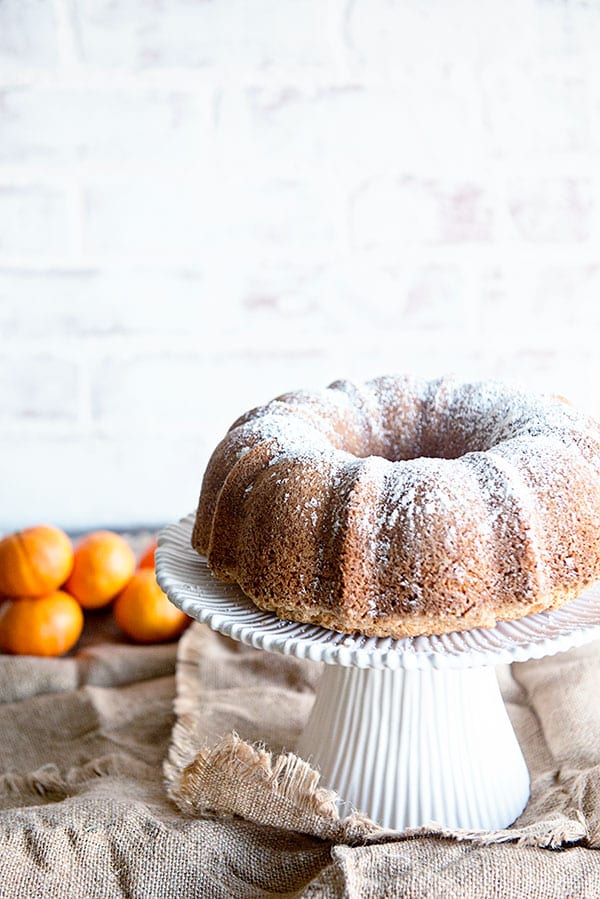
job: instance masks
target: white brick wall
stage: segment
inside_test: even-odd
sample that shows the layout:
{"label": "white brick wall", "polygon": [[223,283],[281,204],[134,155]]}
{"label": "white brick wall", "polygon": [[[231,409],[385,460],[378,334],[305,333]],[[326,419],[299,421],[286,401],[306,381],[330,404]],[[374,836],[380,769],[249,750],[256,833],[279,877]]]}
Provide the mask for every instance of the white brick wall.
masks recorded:
{"label": "white brick wall", "polygon": [[163,522],[193,509],[207,455],[238,413],[287,389],[407,369],[427,376],[450,370],[467,377],[494,376],[565,394],[600,417],[600,3],[571,0],[454,0],[449,4],[423,0],[169,0],[0,0],[0,429],[0,530],[46,519],[68,526]]}

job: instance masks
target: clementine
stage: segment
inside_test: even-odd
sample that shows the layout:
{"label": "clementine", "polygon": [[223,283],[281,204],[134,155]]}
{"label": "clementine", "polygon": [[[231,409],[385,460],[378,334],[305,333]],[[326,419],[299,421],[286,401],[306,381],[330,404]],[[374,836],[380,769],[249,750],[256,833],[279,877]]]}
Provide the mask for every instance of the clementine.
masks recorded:
{"label": "clementine", "polygon": [[141,557],[139,563],[139,568],[150,568],[154,569],[155,565],[155,552],[158,544],[156,538],[147,549]]}
{"label": "clementine", "polygon": [[76,547],[72,572],[65,585],[65,590],[75,597],[84,609],[93,609],[105,606],[125,587],[134,572],[136,563],[135,556],[129,544],[119,535],[110,531],[97,531],[85,536]]}
{"label": "clementine", "polygon": [[9,653],[42,656],[56,656],[61,655],[73,647],[79,638],[83,628],[84,618],[82,610],[76,600],[63,591],[55,591],[42,597],[33,598],[27,597],[9,599],[0,606],[0,650]]}
{"label": "clementine", "polygon": [[137,571],[123,591],[116,599],[113,609],[114,618],[126,635],[136,642],[145,643],[158,643],[176,639],[192,620],[171,603],[156,581],[154,571],[148,568],[144,568]]}
{"label": "clementine", "polygon": [[62,585],[71,572],[74,557],[72,544],[68,536],[58,528],[50,526],[36,526],[9,535],[0,541],[0,594],[17,597],[38,597],[53,591]]}

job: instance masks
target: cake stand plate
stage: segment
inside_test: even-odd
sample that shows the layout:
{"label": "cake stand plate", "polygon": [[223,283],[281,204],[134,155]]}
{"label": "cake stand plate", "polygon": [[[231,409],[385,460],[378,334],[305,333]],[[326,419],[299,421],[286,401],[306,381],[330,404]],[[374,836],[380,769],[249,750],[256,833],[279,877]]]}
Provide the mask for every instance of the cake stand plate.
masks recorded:
{"label": "cake stand plate", "polygon": [[319,626],[285,621],[257,608],[235,585],[224,584],[213,577],[204,559],[190,547],[193,514],[162,531],[156,556],[157,580],[174,604],[195,619],[232,638],[261,649],[326,663],[309,720],[295,751],[320,771],[323,784],[340,794],[341,815],[356,808],[385,827],[402,830],[436,823],[453,829],[484,830],[505,828],[519,816],[529,797],[529,774],[498,686],[494,665],[552,655],[600,638],[600,583],[560,609],[486,628],[437,636],[396,639],[343,634]]}

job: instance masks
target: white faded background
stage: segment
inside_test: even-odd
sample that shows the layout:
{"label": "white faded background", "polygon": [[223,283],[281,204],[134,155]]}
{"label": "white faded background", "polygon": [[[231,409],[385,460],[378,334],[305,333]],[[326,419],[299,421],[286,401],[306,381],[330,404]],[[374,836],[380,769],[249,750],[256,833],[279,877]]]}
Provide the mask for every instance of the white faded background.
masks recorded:
{"label": "white faded background", "polygon": [[161,523],[193,510],[209,453],[237,414],[288,389],[405,370],[431,376],[451,370],[465,377],[492,376],[565,395],[600,417],[600,2],[573,0],[66,0],[0,0],[0,530],[45,521],[69,527]]}

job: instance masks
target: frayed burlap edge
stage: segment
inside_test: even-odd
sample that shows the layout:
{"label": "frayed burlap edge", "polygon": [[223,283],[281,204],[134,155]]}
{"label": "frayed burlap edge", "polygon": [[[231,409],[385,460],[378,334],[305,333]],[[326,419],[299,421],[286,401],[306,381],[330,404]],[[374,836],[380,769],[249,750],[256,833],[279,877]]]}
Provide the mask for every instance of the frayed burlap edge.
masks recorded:
{"label": "frayed burlap edge", "polygon": [[525,827],[491,831],[452,830],[441,826],[435,826],[399,831],[384,829],[363,815],[356,813],[344,818],[339,817],[337,793],[320,787],[320,774],[306,762],[292,753],[274,755],[263,746],[249,744],[233,733],[226,736],[213,747],[203,749],[168,785],[168,795],[182,811],[189,815],[239,816],[252,822],[305,833],[337,843],[374,843],[425,836],[436,836],[483,845],[511,842],[545,848],[559,848],[563,845],[584,842],[593,849],[585,821],[580,812],[574,810],[572,818],[559,814]]}
{"label": "frayed burlap edge", "polygon": [[95,759],[83,765],[63,770],[56,764],[49,763],[27,774],[19,774],[10,771],[0,775],[0,799],[14,796],[24,801],[27,796],[59,799],[74,795],[83,785],[107,776],[122,777],[124,773],[135,776],[139,780],[150,780],[155,778],[154,770],[146,764],[119,754],[109,754]]}
{"label": "frayed burlap edge", "polygon": [[337,842],[354,842],[380,830],[377,825],[358,813],[341,820],[337,808],[337,794],[320,786],[320,775],[306,762],[292,753],[274,755],[263,746],[250,745],[233,733],[223,738],[217,745],[199,752],[191,764],[185,767],[177,781],[169,790],[169,795],[182,811],[191,814],[237,815],[247,820],[288,830],[306,833]]}
{"label": "frayed burlap edge", "polygon": [[167,792],[171,800],[187,815],[224,817],[238,816],[252,822],[307,834],[336,843],[361,844],[397,841],[429,836],[473,843],[482,846],[506,843],[554,849],[580,842],[590,848],[600,848],[598,828],[591,832],[581,811],[574,807],[566,814],[561,812],[551,813],[536,823],[493,831],[453,830],[439,825],[400,831],[385,829],[358,812],[343,818],[339,815],[340,796],[320,786],[320,773],[292,752],[273,754],[263,745],[246,742],[234,733],[227,734],[213,746],[199,746],[196,726],[198,703],[198,683],[196,675],[198,656],[192,626],[179,644],[177,671],[176,722],[173,729],[170,749],[164,765]]}

